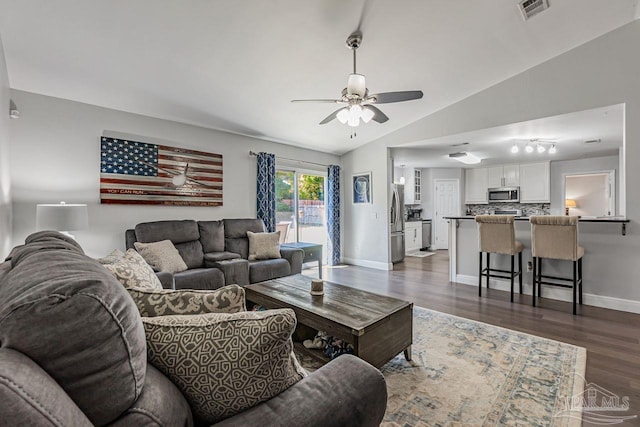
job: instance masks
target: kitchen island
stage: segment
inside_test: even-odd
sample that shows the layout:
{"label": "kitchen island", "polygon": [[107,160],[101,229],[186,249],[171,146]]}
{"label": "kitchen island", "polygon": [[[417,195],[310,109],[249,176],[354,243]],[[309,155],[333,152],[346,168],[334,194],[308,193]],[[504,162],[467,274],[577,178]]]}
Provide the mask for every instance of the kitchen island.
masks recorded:
{"label": "kitchen island", "polygon": [[[608,287],[614,270],[622,266],[614,248],[620,245],[620,239],[625,239],[626,227],[630,221],[622,217],[610,217],[592,218],[580,218],[579,227],[579,244],[585,248],[585,253],[583,269],[584,277],[583,288],[585,304],[628,311],[636,311],[637,307],[625,309],[625,301],[608,295]],[[478,286],[478,234],[475,216],[455,216],[446,218],[449,224],[449,280],[454,282]],[[524,293],[532,295],[531,248],[531,228],[528,217],[515,217],[515,238],[524,245],[523,256],[523,267]],[[545,274],[564,277],[571,277],[571,263],[554,260],[546,260],[544,266]],[[547,286],[543,288],[543,297],[571,301],[571,290]],[[491,257],[491,268],[509,269],[510,257],[497,255]],[[491,288],[509,291],[509,283],[506,279],[492,278],[490,284]]]}

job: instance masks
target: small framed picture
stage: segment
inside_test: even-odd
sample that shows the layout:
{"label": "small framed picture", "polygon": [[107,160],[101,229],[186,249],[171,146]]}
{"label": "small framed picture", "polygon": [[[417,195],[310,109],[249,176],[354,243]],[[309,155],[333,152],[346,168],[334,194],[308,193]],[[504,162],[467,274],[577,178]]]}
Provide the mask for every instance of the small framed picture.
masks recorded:
{"label": "small framed picture", "polygon": [[354,204],[371,204],[372,202],[371,172],[365,172],[352,175],[352,194]]}

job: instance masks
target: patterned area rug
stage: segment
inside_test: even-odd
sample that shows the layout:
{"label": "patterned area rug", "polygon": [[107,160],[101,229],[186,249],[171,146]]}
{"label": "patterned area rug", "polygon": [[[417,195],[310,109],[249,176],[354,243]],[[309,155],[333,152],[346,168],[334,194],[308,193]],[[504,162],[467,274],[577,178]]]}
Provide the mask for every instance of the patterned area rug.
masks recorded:
{"label": "patterned area rug", "polygon": [[[583,391],[587,349],[425,309],[414,307],[414,326],[413,361],[407,362],[401,353],[381,369],[387,382],[389,399],[383,426],[533,426],[581,426],[580,412],[565,413],[564,417],[553,416],[565,410],[566,399]],[[302,365],[315,370],[311,358],[302,356]]]}

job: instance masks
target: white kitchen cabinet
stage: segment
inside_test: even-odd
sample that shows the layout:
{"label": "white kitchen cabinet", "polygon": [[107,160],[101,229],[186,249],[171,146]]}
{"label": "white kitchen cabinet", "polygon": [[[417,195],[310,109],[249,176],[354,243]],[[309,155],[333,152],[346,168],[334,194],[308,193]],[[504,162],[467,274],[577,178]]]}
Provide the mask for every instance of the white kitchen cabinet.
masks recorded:
{"label": "white kitchen cabinet", "polygon": [[465,169],[465,204],[487,204],[487,176],[488,168],[478,168],[474,169]]}
{"label": "white kitchen cabinet", "polygon": [[549,162],[543,162],[541,163],[532,163],[519,165],[520,183],[520,203],[550,203],[550,167]]}
{"label": "white kitchen cabinet", "polygon": [[405,223],[405,253],[406,253],[418,250],[422,247],[422,221],[413,221]]}
{"label": "white kitchen cabinet", "polygon": [[409,205],[413,204],[417,204],[421,203],[422,199],[422,193],[421,170],[419,169],[407,168],[404,175],[405,179],[404,194],[404,203]]}
{"label": "white kitchen cabinet", "polygon": [[499,166],[487,168],[487,188],[508,187],[516,187],[520,185],[519,165],[502,165],[504,166]]}

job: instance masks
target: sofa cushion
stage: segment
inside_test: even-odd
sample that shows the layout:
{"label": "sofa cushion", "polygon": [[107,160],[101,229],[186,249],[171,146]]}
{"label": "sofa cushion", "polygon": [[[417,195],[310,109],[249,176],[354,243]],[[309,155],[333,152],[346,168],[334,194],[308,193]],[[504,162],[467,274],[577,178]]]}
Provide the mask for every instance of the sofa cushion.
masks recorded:
{"label": "sofa cushion", "polygon": [[142,393],[139,399],[123,414],[113,423],[108,427],[126,427],[151,426],[155,427],[166,426],[182,426],[187,427],[193,425],[192,413],[188,403],[178,388],[165,376],[150,364],[148,364]]}
{"label": "sofa cushion", "polygon": [[212,290],[217,289],[225,285],[225,280],[223,272],[215,268],[197,268],[195,269],[191,269],[178,273],[174,273],[174,283],[175,289],[189,289]]}
{"label": "sofa cushion", "polygon": [[280,277],[291,275],[291,267],[288,260],[280,258],[282,259],[277,259],[254,261],[249,261],[249,278],[251,283],[255,283]]}
{"label": "sofa cushion", "polygon": [[120,259],[110,264],[104,264],[104,267],[125,287],[136,287],[158,289],[163,289],[162,284],[149,264],[144,260],[140,254],[133,249],[128,249],[124,256]]}
{"label": "sofa cushion", "polygon": [[305,376],[294,355],[291,337],[296,325],[295,313],[290,309],[280,309],[260,312],[245,312],[230,314],[216,314],[165,316],[143,319],[148,345],[148,358],[151,363],[171,379],[185,395],[198,419],[203,422],[212,423],[245,410],[282,392]]}
{"label": "sofa cushion", "polygon": [[213,313],[232,313],[246,310],[244,289],[236,285],[229,285],[213,291],[193,290],[156,290],[132,288],[128,289],[142,317],[152,317],[166,315],[179,315]]}
{"label": "sofa cushion", "polygon": [[125,253],[118,249],[116,249],[104,257],[96,259],[101,264],[112,264],[121,259],[124,257]]}
{"label": "sofa cushion", "polygon": [[206,253],[204,256],[205,266],[210,266],[209,263],[215,263],[217,262],[241,258],[240,254],[229,252],[214,252],[212,253]]}
{"label": "sofa cushion", "polygon": [[175,247],[173,243],[169,240],[163,240],[163,241],[148,243],[135,242],[134,245],[137,252],[144,258],[146,262],[159,271],[164,271],[172,273],[183,271],[188,268],[184,261]]}
{"label": "sofa cushion", "polygon": [[198,221],[198,225],[200,236],[200,240],[203,246],[204,253],[217,252],[224,252],[224,222],[220,220],[218,221]]}
{"label": "sofa cushion", "polygon": [[247,231],[247,235],[249,242],[249,246],[248,259],[249,261],[281,258],[279,244],[279,239],[280,233],[279,231],[272,233],[254,233],[250,231]]}
{"label": "sofa cushion", "polygon": [[135,227],[136,240],[143,243],[147,243],[165,240],[170,240],[175,244],[183,243],[198,240],[200,237],[198,227],[196,221],[192,220],[169,220],[165,221],[157,221],[137,224]]}
{"label": "sofa cushion", "polygon": [[260,219],[224,219],[225,245],[225,250],[231,252],[240,254],[243,259],[248,259],[249,243],[246,232],[251,231],[255,233],[260,233],[266,231],[263,221]]}
{"label": "sofa cushion", "polygon": [[204,253],[200,241],[196,240],[191,242],[179,243],[175,244],[175,246],[188,268],[190,269],[204,267]]}
{"label": "sofa cushion", "polygon": [[0,341],[4,347],[13,349],[26,355],[46,371],[65,391],[93,424],[104,425],[114,420],[137,400],[141,394],[146,372],[146,348],[144,332],[138,311],[132,299],[120,283],[98,262],[84,255],[76,244],[68,243],[58,232],[37,233],[41,238],[28,238],[29,243],[12,251],[11,269],[0,268]]}

